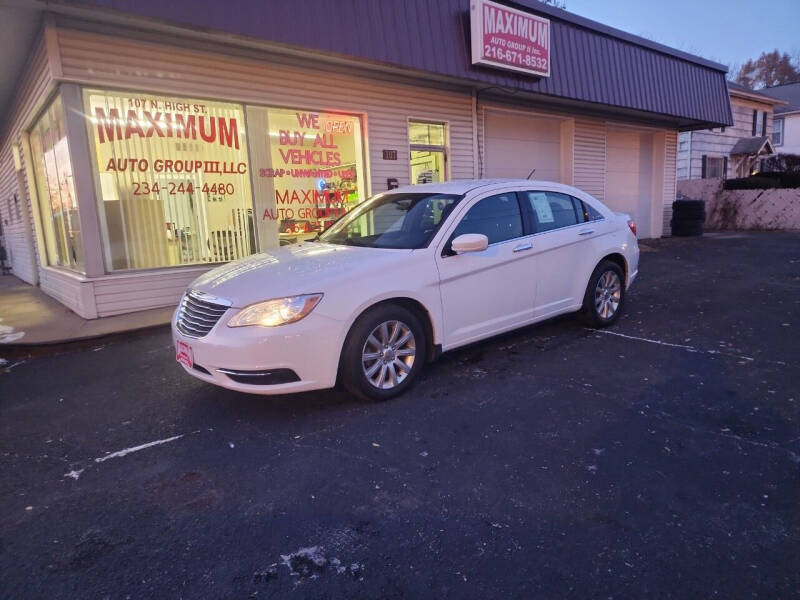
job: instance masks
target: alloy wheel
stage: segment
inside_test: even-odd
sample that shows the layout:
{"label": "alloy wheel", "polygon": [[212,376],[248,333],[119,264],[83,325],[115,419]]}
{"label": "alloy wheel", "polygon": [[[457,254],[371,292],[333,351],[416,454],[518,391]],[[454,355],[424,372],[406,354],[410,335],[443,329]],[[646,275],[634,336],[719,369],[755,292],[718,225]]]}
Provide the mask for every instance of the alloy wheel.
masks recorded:
{"label": "alloy wheel", "polygon": [[416,355],[416,340],[409,326],[404,322],[397,320],[390,320],[381,323],[373,329],[365,341],[362,351],[362,366],[363,372],[369,382],[375,387],[381,389],[392,389],[404,381],[412,369]]}
{"label": "alloy wheel", "polygon": [[595,309],[599,317],[603,319],[611,319],[617,311],[620,305],[622,290],[621,282],[619,276],[613,270],[607,270],[600,276],[595,289]]}

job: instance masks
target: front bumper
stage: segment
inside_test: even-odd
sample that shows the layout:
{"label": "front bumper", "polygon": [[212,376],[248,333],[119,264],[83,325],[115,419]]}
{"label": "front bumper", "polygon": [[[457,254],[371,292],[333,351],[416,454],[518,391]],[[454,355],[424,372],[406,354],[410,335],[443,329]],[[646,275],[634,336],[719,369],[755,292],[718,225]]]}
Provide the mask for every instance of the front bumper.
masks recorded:
{"label": "front bumper", "polygon": [[[240,309],[229,309],[206,336],[199,338],[187,336],[176,329],[177,312],[172,319],[173,346],[180,340],[192,348],[194,368],[182,365],[187,373],[206,382],[237,391],[265,395],[282,394],[328,388],[335,386],[340,354],[345,334],[344,323],[325,316],[313,313],[298,322],[276,327],[227,327],[227,321]],[[267,377],[260,377],[258,384],[242,383],[247,379],[236,373],[268,372]],[[276,372],[284,375],[288,369],[298,377],[275,377]],[[271,382],[300,379],[283,383]]]}

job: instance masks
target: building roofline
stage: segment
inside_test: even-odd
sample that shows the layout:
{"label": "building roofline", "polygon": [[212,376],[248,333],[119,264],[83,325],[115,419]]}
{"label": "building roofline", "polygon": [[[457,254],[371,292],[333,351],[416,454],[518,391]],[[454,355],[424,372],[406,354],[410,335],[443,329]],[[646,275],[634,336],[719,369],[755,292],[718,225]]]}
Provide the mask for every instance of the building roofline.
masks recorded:
{"label": "building roofline", "polygon": [[777,88],[785,87],[795,85],[800,85],[800,80],[798,80],[798,81],[771,86],[767,86],[761,89],[765,90],[769,90]]}
{"label": "building roofline", "polygon": [[778,105],[784,105],[789,103],[783,100],[762,94],[754,90],[742,90],[730,87],[730,82],[728,82],[728,95],[752,100],[767,104]]}
{"label": "building roofline", "polygon": [[728,67],[720,63],[676,49],[666,45],[644,38],[558,8],[545,4],[538,0],[498,0],[502,4],[506,4],[522,10],[538,12],[569,23],[652,50],[725,73],[729,72]]}

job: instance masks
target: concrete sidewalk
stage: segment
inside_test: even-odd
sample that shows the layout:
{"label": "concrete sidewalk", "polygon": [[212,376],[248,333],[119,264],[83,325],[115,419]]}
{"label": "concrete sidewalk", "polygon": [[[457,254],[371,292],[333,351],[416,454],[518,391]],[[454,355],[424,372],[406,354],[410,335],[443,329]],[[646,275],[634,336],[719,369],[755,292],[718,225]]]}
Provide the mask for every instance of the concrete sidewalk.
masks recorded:
{"label": "concrete sidewalk", "polygon": [[88,320],[82,318],[34,286],[29,285],[12,275],[0,276],[0,346],[27,347],[64,343],[135,331],[169,324],[175,307],[161,308],[121,315]]}

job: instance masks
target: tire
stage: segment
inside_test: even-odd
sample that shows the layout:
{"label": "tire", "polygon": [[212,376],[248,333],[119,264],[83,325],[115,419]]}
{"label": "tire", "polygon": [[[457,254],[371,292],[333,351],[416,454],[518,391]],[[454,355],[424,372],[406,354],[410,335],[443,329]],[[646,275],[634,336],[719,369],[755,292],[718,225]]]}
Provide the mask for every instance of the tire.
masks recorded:
{"label": "tire", "polygon": [[673,218],[680,220],[699,220],[704,221],[706,217],[705,206],[705,202],[701,200],[681,200],[673,202]]}
{"label": "tire", "polygon": [[[413,386],[424,367],[427,357],[428,342],[423,325],[415,314],[402,306],[391,304],[382,304],[369,310],[359,317],[351,328],[344,344],[340,361],[340,378],[345,389],[362,400],[384,401],[402,394]],[[404,371],[400,363],[409,369]],[[391,344],[399,340],[401,344]]]}
{"label": "tire", "polygon": [[673,219],[680,220],[705,221],[706,217],[705,209],[691,209],[691,210],[676,212],[673,213]]}
{"label": "tire", "polygon": [[673,212],[673,218],[679,220],[697,220],[704,221],[706,218],[706,213],[704,207],[699,209],[690,209],[682,210],[677,212]]}
{"label": "tire", "polygon": [[698,208],[702,208],[706,205],[704,200],[687,199],[681,199],[673,201],[673,210],[680,210],[686,208],[693,209]]}
{"label": "tire", "polygon": [[[623,310],[626,296],[624,272],[620,266],[613,262],[604,260],[599,263],[590,277],[585,294],[581,314],[583,322],[591,327],[600,328],[606,327],[616,322]],[[610,314],[605,311],[614,310]]]}
{"label": "tire", "polygon": [[671,228],[673,236],[682,237],[701,236],[703,232],[703,221],[697,221],[674,219],[672,221]]}

